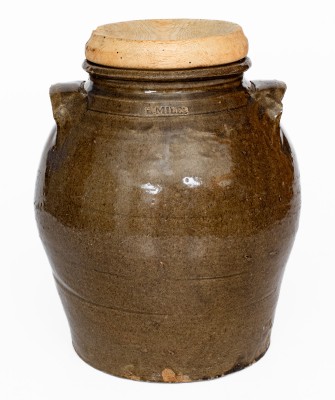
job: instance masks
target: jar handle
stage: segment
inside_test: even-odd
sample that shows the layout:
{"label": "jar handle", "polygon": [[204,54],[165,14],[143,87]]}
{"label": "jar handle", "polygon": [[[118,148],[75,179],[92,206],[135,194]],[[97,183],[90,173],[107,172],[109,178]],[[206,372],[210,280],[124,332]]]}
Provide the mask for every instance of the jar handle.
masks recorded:
{"label": "jar handle", "polygon": [[251,113],[252,117],[257,119],[258,125],[260,121],[273,128],[271,131],[275,133],[280,131],[280,121],[283,109],[282,100],[286,90],[286,84],[283,82],[275,80],[264,81],[260,81],[249,81],[248,90],[252,100],[251,105],[254,112]]}
{"label": "jar handle", "polygon": [[57,127],[56,146],[62,146],[65,138],[70,129],[79,121],[86,110],[87,98],[86,92],[84,88],[84,82],[78,81],[65,83],[59,83],[51,86],[49,92],[52,105],[53,114]]}

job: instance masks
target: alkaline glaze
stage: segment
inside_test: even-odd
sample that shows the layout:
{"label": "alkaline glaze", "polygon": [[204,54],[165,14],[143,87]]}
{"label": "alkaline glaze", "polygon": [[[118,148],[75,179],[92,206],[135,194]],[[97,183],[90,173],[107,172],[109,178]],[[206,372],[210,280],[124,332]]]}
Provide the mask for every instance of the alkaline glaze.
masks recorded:
{"label": "alkaline glaze", "polygon": [[247,58],[230,64],[203,68],[171,70],[146,70],[105,67],[86,61],[83,66],[90,75],[89,81],[54,85],[50,92],[56,127],[52,132],[45,149],[38,174],[35,205],[39,231],[51,264],[59,293],[70,325],[74,347],[81,358],[94,367],[117,376],[146,381],[183,382],[214,378],[243,368],[257,361],[267,350],[283,273],[297,230],[300,201],[298,171],[293,151],[280,125],[285,84],[277,81],[246,82],[242,74],[251,65]]}

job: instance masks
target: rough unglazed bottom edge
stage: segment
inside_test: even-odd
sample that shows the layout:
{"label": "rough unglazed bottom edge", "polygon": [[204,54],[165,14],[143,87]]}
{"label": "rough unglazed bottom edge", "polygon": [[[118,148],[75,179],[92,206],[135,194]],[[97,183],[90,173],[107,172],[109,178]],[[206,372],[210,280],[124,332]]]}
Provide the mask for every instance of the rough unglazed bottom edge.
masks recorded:
{"label": "rough unglazed bottom edge", "polygon": [[229,370],[218,375],[209,376],[193,379],[187,376],[187,379],[165,380],[162,375],[160,379],[153,379],[145,378],[138,376],[134,374],[124,375],[119,374],[105,370],[94,364],[89,361],[82,356],[76,348],[72,341],[73,348],[80,359],[93,368],[100,371],[104,373],[115,377],[134,381],[152,383],[184,383],[201,382],[221,378],[227,375],[237,372],[246,368],[254,364],[262,358],[266,353],[270,346],[270,342],[264,352],[262,353],[250,363],[237,363],[234,367]]}

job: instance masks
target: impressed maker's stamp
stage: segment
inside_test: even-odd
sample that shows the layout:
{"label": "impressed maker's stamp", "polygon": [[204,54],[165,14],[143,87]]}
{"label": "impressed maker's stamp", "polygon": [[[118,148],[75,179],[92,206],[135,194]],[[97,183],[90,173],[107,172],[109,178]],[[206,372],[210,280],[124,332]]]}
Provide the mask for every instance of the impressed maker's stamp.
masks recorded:
{"label": "impressed maker's stamp", "polygon": [[144,108],[145,115],[160,116],[169,116],[184,115],[188,115],[189,111],[188,107],[184,106],[180,106],[160,105],[149,105]]}

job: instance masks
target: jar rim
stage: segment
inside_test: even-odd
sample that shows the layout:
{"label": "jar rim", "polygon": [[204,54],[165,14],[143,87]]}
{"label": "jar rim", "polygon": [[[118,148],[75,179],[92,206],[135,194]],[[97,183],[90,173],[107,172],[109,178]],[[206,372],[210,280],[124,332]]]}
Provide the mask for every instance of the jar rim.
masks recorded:
{"label": "jar rim", "polygon": [[215,66],[191,68],[185,69],[168,69],[164,70],[119,68],[112,67],[96,64],[86,59],[81,67],[93,77],[103,78],[116,80],[139,81],[172,82],[181,81],[202,80],[206,80],[236,76],[241,75],[251,67],[251,60],[247,57],[232,63]]}

